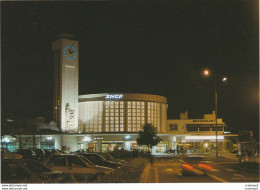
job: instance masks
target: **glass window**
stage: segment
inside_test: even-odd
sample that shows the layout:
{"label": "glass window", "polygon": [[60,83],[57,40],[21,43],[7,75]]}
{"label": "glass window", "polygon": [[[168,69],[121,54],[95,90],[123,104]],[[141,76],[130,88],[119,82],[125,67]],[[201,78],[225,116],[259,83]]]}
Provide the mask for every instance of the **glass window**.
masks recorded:
{"label": "glass window", "polygon": [[71,167],[86,167],[86,166],[82,160],[78,157],[74,156],[69,156],[67,157],[68,161],[68,165]]}
{"label": "glass window", "polygon": [[63,156],[52,156],[47,164],[47,165],[54,166],[66,166],[66,158]]}

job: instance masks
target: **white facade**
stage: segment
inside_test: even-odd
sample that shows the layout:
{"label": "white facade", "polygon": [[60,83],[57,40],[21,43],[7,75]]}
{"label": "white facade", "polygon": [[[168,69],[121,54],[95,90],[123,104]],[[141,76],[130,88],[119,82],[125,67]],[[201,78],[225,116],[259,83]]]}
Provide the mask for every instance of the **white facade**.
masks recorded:
{"label": "white facade", "polygon": [[54,51],[55,63],[54,98],[54,116],[55,120],[58,124],[62,131],[63,132],[78,132],[78,55],[79,45],[77,41],[64,38],[55,41],[52,45],[52,50]]}
{"label": "white facade", "polygon": [[146,123],[151,123],[157,128],[159,133],[166,132],[167,124],[167,109],[168,107],[166,98],[161,96],[156,95],[144,94],[138,94],[122,93],[120,94],[95,94],[85,95],[79,96],[79,131],[83,133],[96,132],[100,133],[103,132],[110,132],[123,133],[128,132],[132,133],[134,132],[136,133],[143,128],[141,127]]}

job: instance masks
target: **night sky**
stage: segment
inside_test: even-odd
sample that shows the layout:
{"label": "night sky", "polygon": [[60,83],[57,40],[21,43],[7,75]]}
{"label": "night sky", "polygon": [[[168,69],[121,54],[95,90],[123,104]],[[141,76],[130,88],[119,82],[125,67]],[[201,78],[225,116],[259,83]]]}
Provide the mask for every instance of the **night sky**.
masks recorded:
{"label": "night sky", "polygon": [[[219,79],[218,91],[219,99],[218,112],[232,132],[236,133],[240,130],[248,129],[258,133],[259,123],[259,51],[258,10],[259,6],[257,0],[229,0],[221,1],[202,0],[186,1],[162,1],[104,2],[100,1],[92,2],[1,2],[1,25],[2,117],[21,117],[25,118],[43,116],[50,120],[52,114],[53,92],[53,57],[50,44],[62,33],[69,33],[75,35],[74,40],[79,40],[80,45],[79,54],[79,94],[104,93],[144,93],[161,95],[167,97],[168,103],[168,119],[178,119],[180,112],[187,110],[190,118],[202,118],[203,114],[210,113],[214,110],[214,77],[206,78],[201,75],[203,68],[214,69]],[[229,81],[222,85],[220,76],[227,76]]]}

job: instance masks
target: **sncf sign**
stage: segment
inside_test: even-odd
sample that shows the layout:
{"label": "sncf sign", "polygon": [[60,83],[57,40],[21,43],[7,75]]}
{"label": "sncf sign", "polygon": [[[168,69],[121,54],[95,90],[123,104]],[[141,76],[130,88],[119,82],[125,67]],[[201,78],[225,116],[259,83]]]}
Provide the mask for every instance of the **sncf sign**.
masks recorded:
{"label": "sncf sign", "polygon": [[123,95],[121,94],[114,94],[112,95],[106,95],[105,99],[122,99],[123,97]]}

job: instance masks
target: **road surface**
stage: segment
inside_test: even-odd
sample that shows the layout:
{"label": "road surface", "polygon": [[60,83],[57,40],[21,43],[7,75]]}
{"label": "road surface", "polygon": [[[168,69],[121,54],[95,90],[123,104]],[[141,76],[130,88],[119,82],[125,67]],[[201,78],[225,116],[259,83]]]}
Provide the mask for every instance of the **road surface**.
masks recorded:
{"label": "road surface", "polygon": [[238,165],[231,162],[215,163],[216,162],[209,163],[213,166],[213,170],[206,174],[200,173],[190,176],[183,175],[181,171],[181,163],[183,162],[183,158],[180,154],[180,156],[168,157],[162,158],[164,157],[156,157],[153,164],[146,172],[143,179],[142,183],[214,183],[237,182],[255,182],[259,183],[259,173],[255,172],[246,171],[238,167]]}

